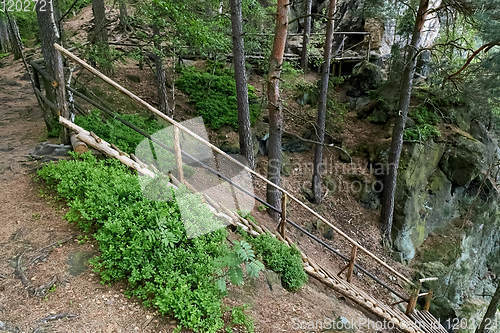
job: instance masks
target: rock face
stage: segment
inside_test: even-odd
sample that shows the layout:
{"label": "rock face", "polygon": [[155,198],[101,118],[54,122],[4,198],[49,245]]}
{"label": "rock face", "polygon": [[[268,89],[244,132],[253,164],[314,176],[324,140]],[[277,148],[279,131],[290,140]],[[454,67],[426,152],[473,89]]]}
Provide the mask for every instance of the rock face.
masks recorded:
{"label": "rock face", "polygon": [[[436,292],[431,310],[442,319],[457,317],[480,321],[490,299],[481,295],[492,295],[494,290],[492,278],[500,275],[500,225],[498,201],[499,194],[488,163],[498,158],[498,145],[488,132],[478,129],[475,134],[480,141],[465,133],[457,133],[438,143],[430,141],[424,144],[413,144],[405,146],[401,160],[396,197],[394,224],[394,244],[399,258],[405,261],[414,259],[413,263],[423,276],[437,276],[440,280],[429,286]],[[476,328],[471,324],[470,333]]]}
{"label": "rock face", "polygon": [[411,260],[415,256],[416,250],[424,241],[430,233],[446,228],[451,221],[459,216],[460,211],[465,205],[464,201],[468,192],[479,184],[482,178],[480,174],[486,172],[486,163],[487,149],[484,144],[475,139],[456,134],[445,143],[436,143],[430,141],[424,144],[414,144],[407,146],[403,152],[398,179],[398,186],[396,197],[394,226],[396,231],[395,236],[395,245],[403,260]]}

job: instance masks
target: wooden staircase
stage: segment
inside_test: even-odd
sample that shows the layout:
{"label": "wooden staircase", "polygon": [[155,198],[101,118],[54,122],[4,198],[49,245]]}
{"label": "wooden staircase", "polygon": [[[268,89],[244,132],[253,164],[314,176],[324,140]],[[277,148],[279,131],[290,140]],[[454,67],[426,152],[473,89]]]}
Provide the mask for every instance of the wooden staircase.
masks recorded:
{"label": "wooden staircase", "polygon": [[[345,239],[352,247],[351,257],[348,265],[337,274],[333,274],[326,268],[321,266],[301,251],[305,271],[312,277],[384,320],[390,325],[406,333],[443,333],[447,332],[433,316],[428,311],[432,297],[432,292],[420,293],[423,282],[434,280],[434,278],[422,279],[416,284],[348,236],[341,230],[286,190],[274,184],[263,176],[250,169],[215,146],[164,114],[95,69],[61,46],[54,44],[57,50],[112,86],[144,106],[154,114],[172,124],[175,132],[183,131],[198,141],[247,171],[252,175],[279,190],[283,195],[282,201],[286,203],[290,199],[308,211],[316,218],[322,221]],[[390,306],[376,299],[350,281],[355,267],[360,268],[356,261],[358,250],[394,276],[412,287],[415,292],[408,298],[397,295],[403,300],[398,303],[408,303],[405,313],[395,306]],[[285,233],[287,223],[296,226],[287,216],[285,203],[279,210],[274,207],[268,206],[281,215],[281,221],[277,232],[270,230],[263,224],[257,224],[244,218],[215,201],[211,198],[201,193],[206,204],[215,215],[226,220],[232,225],[241,227],[252,235],[256,236],[265,233],[270,233],[285,243],[289,246],[295,245]],[[109,156],[116,158],[129,167],[148,177],[155,177],[158,171],[142,162],[132,155],[131,156],[121,151],[115,146],[99,138],[93,133],[76,125],[67,119],[60,116],[59,120],[62,125],[76,133],[77,139]],[[174,142],[175,156],[180,170],[182,170],[182,157],[184,153],[181,148],[179,142]],[[179,180],[170,174],[172,186],[184,185],[194,192],[199,192],[182,178]],[[422,311],[416,309],[417,299],[425,296],[426,304]],[[339,275],[346,270],[346,280],[342,279]],[[371,274],[371,278],[380,283],[378,279]],[[318,239],[313,235],[305,233],[310,237]],[[319,241],[322,245],[327,246],[324,242]]]}

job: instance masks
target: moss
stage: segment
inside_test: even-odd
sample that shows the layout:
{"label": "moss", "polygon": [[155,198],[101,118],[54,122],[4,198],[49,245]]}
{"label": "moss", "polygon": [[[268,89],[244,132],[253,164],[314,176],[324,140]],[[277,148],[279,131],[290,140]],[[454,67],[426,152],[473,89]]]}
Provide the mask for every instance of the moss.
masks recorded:
{"label": "moss", "polygon": [[420,253],[420,258],[419,256],[418,261],[425,263],[434,262],[439,262],[447,266],[453,263],[457,256],[460,250],[460,240],[456,237],[437,237],[437,236],[432,239],[429,239],[429,242],[424,244],[423,248]]}

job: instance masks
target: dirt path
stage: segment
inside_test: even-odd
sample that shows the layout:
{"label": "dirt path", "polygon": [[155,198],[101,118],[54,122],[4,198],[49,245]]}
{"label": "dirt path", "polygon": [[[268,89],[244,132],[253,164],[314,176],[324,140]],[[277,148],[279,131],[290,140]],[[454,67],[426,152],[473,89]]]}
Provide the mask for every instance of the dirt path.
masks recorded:
{"label": "dirt path", "polygon": [[[110,287],[101,285],[98,278],[87,267],[86,260],[96,253],[93,243],[79,244],[75,236],[79,232],[63,219],[64,211],[62,204],[53,200],[33,178],[36,165],[25,156],[46,136],[42,114],[32,93],[29,81],[20,62],[0,68],[0,278],[0,321],[12,328],[18,327],[22,332],[50,332],[168,332],[172,330],[167,319],[156,318],[156,314],[148,311],[135,302],[125,298],[118,285]],[[71,314],[77,317],[49,321],[45,323],[39,320],[56,314]],[[27,281],[23,284],[16,271],[19,261]],[[54,286],[43,292],[42,287],[55,280]],[[12,58],[3,59],[4,63],[12,63]],[[50,247],[59,241],[63,241],[63,245]],[[34,297],[33,289],[40,295]]]}

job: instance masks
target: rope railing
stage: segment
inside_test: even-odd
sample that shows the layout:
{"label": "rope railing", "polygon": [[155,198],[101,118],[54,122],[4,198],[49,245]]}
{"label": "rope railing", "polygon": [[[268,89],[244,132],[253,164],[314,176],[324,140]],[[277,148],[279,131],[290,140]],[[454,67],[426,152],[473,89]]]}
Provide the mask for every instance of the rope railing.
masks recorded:
{"label": "rope railing", "polygon": [[[296,197],[286,189],[273,183],[264,176],[256,172],[233,157],[230,156],[219,148],[170,117],[164,114],[130,91],[97,70],[91,66],[74,54],[56,43],[54,47],[68,58],[76,62],[90,72],[132,99],[160,118],[168,122],[180,130],[213,150],[250,174],[256,177],[268,185],[275,188],[285,195],[292,201],[296,203],[317,218],[330,227],[336,233],[341,236],[353,246],[357,247],[358,250],[370,257],[380,265],[396,276],[396,277],[414,287],[416,286],[411,280],[399,272],[348,235]],[[274,209],[279,210],[275,206]]]}

